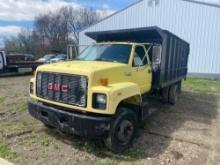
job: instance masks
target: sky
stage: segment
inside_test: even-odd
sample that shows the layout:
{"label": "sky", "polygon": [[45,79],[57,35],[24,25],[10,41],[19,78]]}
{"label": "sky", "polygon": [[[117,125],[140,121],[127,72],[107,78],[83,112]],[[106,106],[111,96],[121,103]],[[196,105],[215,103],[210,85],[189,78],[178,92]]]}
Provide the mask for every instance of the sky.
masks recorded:
{"label": "sky", "polygon": [[86,7],[95,9],[96,10],[104,10],[109,14],[111,14],[118,10],[119,10],[137,1],[138,0],[0,0],[0,47],[3,47],[3,43],[4,38],[11,36],[15,36],[19,33],[22,28],[30,28],[30,30],[33,26],[33,21],[36,15],[47,13],[50,11],[54,11],[64,6],[68,6],[70,5],[77,9],[78,8]]}
{"label": "sky", "polygon": [[[50,11],[54,11],[58,9],[63,6],[67,6],[70,5],[77,9],[77,8],[86,7],[93,8],[97,10],[106,10],[108,14],[111,14],[118,10],[119,10],[139,0],[0,0],[0,47],[2,47],[3,46],[2,41],[7,37],[11,36],[15,36],[19,33],[22,28],[32,28],[33,26],[33,21],[35,17],[37,15],[46,13]],[[199,0],[202,1],[220,4],[220,0]]]}

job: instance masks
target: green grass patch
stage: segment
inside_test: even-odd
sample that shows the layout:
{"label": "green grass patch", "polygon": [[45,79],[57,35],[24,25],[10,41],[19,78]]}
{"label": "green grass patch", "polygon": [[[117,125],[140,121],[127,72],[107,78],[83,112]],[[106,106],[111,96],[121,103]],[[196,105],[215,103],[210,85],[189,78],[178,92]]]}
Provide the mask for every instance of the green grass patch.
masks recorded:
{"label": "green grass patch", "polygon": [[183,86],[185,90],[189,90],[195,92],[201,93],[212,94],[219,96],[220,96],[220,80],[203,79],[195,78],[188,78],[186,79],[188,80],[184,81]]}
{"label": "green grass patch", "polygon": [[41,145],[43,146],[47,146],[46,147],[51,145],[54,144],[54,140],[51,138],[47,136],[44,136],[41,141]]}
{"label": "green grass patch", "polygon": [[0,157],[7,159],[15,159],[17,156],[16,152],[13,151],[9,149],[7,145],[3,144],[0,143]]}
{"label": "green grass patch", "polygon": [[116,160],[104,159],[103,159],[96,164],[98,165],[118,165],[120,162]]}
{"label": "green grass patch", "polygon": [[26,102],[23,102],[19,104],[19,110],[23,111],[27,110],[28,107]]}
{"label": "green grass patch", "polygon": [[21,132],[28,129],[28,127],[22,123],[20,122],[14,123],[6,122],[8,123],[4,123],[0,125],[0,131],[3,135],[7,135],[16,133]]}
{"label": "green grass patch", "polygon": [[6,98],[4,96],[0,96],[0,104],[4,102]]}

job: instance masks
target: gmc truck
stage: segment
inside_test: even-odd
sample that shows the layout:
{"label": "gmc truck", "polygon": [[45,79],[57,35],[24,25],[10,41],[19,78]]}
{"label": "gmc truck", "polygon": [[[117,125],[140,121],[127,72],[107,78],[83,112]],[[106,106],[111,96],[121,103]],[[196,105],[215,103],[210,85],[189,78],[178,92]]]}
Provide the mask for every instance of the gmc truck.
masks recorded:
{"label": "gmc truck", "polygon": [[76,59],[66,62],[44,65],[37,68],[36,75],[30,81],[30,95],[31,99],[28,102],[29,113],[35,118],[43,122],[48,127],[53,128],[57,128],[63,131],[90,138],[101,138],[112,151],[117,153],[125,151],[132,143],[139,126],[152,112],[153,98],[160,98],[162,102],[174,105],[180,93],[182,80],[186,78],[189,49],[189,44],[170,32],[156,27],[147,27],[143,28],[118,30],[111,31],[89,32],[85,34],[97,42],[83,50]]}

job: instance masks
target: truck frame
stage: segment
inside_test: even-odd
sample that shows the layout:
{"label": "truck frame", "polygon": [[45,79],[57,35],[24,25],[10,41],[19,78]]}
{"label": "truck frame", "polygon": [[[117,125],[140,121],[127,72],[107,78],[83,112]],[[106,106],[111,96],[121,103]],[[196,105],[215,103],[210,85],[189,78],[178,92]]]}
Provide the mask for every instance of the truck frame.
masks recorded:
{"label": "truck frame", "polygon": [[30,94],[31,98],[28,102],[29,113],[37,119],[42,121],[46,126],[56,128],[71,133],[90,138],[102,138],[107,146],[114,152],[123,152],[131,145],[138,129],[139,124],[152,114],[154,109],[153,101],[155,97],[160,98],[163,103],[175,104],[181,89],[181,81],[186,78],[189,52],[189,44],[172,33],[157,27],[148,27],[144,28],[118,30],[112,31],[91,32],[85,33],[91,38],[98,42],[82,52],[76,60],[66,62],[57,64],[44,65],[37,68],[36,75],[30,82]]}

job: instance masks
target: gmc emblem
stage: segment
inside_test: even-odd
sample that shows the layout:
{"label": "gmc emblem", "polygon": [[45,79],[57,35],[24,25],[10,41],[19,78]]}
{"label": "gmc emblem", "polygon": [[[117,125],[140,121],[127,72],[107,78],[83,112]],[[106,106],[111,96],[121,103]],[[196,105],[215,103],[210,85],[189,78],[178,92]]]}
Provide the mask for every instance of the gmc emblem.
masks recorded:
{"label": "gmc emblem", "polygon": [[48,90],[58,91],[63,92],[67,92],[68,86],[66,85],[55,83],[48,83]]}

